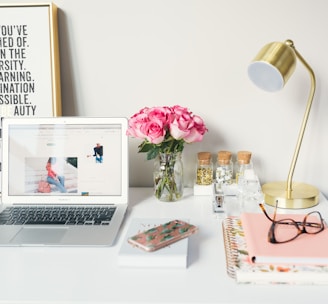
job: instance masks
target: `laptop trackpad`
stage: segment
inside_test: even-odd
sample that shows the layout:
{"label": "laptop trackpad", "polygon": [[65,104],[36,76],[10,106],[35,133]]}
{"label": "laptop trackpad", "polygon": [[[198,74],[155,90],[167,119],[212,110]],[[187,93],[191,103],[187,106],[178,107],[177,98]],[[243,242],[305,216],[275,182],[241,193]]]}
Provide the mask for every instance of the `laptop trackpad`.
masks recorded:
{"label": "laptop trackpad", "polygon": [[17,244],[34,244],[38,245],[39,244],[43,245],[60,244],[61,240],[68,230],[67,227],[58,228],[50,227],[23,227],[15,236],[10,243]]}

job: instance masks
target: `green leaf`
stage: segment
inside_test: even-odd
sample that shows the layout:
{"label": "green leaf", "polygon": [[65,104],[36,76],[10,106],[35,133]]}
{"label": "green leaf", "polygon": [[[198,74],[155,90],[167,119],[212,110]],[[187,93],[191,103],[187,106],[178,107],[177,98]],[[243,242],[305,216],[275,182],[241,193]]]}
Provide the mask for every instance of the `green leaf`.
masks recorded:
{"label": "green leaf", "polygon": [[152,228],[148,230],[145,231],[145,233],[152,233],[156,231],[158,229],[155,227],[153,228]]}
{"label": "green leaf", "polygon": [[153,147],[154,145],[148,142],[144,141],[143,143],[138,146],[139,150],[139,152],[146,152],[150,151]]}
{"label": "green leaf", "polygon": [[160,233],[162,234],[165,234],[170,233],[174,230],[167,228],[166,229],[162,229],[164,230]]}
{"label": "green leaf", "polygon": [[151,241],[155,239],[155,236],[153,235],[148,235],[146,238],[147,241]]}
{"label": "green leaf", "polygon": [[173,237],[173,236],[169,234],[164,236],[163,237],[160,241],[162,241],[160,242],[167,240],[174,238]]}
{"label": "green leaf", "polygon": [[180,228],[179,231],[180,234],[182,234],[188,231],[189,229],[189,227],[183,227],[185,228]]}
{"label": "green leaf", "polygon": [[159,147],[154,147],[153,149],[148,151],[147,156],[147,160],[149,160],[153,159],[157,157],[159,153]]}

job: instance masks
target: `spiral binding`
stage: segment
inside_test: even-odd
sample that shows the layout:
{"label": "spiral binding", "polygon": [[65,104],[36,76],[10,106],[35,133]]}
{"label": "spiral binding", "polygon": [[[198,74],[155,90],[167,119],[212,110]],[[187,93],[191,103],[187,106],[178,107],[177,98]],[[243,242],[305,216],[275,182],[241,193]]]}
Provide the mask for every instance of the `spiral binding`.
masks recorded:
{"label": "spiral binding", "polygon": [[236,279],[236,266],[238,262],[238,252],[237,245],[233,232],[234,223],[237,219],[236,218],[228,217],[229,218],[225,218],[222,222],[222,227],[224,242],[225,251],[226,259],[226,267],[227,273],[231,278]]}

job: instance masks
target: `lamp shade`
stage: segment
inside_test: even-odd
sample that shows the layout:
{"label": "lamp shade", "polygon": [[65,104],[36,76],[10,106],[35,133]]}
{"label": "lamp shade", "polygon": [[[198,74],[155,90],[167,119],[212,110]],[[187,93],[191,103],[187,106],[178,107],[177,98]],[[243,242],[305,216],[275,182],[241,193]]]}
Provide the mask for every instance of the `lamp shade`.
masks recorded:
{"label": "lamp shade", "polygon": [[282,89],[294,71],[295,70],[296,62],[297,58],[294,49],[287,43],[277,42],[273,42],[264,46],[257,55],[251,63],[248,68],[248,73],[249,77],[253,82],[257,86],[262,89],[266,91],[274,92]]}

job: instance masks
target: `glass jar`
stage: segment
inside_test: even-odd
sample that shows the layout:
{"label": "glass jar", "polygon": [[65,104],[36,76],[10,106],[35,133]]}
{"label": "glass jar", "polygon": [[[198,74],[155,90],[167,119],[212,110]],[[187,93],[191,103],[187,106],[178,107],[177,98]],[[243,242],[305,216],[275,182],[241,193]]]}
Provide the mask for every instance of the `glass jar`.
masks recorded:
{"label": "glass jar", "polygon": [[169,202],[173,202],[178,200],[182,198],[183,194],[184,187],[183,178],[183,165],[181,156],[181,152],[171,153],[160,153],[154,162],[154,170],[153,174],[154,182],[154,193],[156,198],[161,201]]}
{"label": "glass jar", "polygon": [[233,178],[233,172],[232,153],[229,151],[219,151],[217,155],[217,162],[215,174],[215,180],[217,184],[221,186],[224,185],[228,185],[232,184]]}
{"label": "glass jar", "polygon": [[196,184],[201,185],[208,185],[212,184],[213,180],[213,165],[210,152],[200,152],[196,155],[198,155],[197,169],[196,176]]}
{"label": "glass jar", "polygon": [[245,170],[252,169],[253,169],[253,165],[251,161],[251,159],[252,153],[248,151],[240,151],[237,153],[237,157],[235,169],[235,174],[236,184],[240,183],[239,182],[239,178],[244,175]]}

